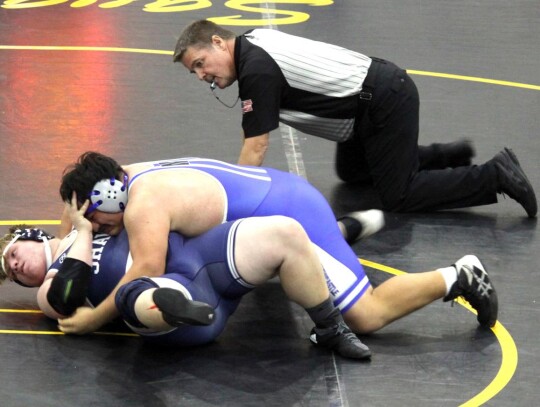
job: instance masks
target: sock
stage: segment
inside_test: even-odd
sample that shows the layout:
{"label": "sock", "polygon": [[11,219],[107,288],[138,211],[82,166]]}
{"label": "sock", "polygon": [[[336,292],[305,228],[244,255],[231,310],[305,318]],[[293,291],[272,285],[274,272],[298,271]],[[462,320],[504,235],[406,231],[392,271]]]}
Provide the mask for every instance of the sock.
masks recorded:
{"label": "sock", "polygon": [[320,304],[314,307],[306,308],[307,313],[315,324],[317,328],[328,328],[333,327],[339,324],[343,319],[340,312],[338,308],[334,306],[333,302],[330,296]]}
{"label": "sock", "polygon": [[440,268],[436,270],[441,273],[445,281],[446,285],[446,294],[444,295],[448,295],[451,289],[451,288],[457,280],[457,271],[455,267],[453,266],[448,266],[450,267]]}

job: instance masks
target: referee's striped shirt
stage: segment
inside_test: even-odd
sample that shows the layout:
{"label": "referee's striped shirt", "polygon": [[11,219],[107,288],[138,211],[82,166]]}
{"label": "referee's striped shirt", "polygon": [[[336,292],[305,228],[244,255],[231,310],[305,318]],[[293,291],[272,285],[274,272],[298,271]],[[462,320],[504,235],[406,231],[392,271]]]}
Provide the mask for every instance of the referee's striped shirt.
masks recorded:
{"label": "referee's striped shirt", "polygon": [[[352,134],[354,121],[358,105],[358,96],[372,60],[364,55],[338,46],[291,35],[271,29],[254,29],[239,37],[236,59],[241,101],[251,103],[249,112],[244,111],[243,126],[247,137],[262,134],[276,128],[278,120],[308,134],[336,141],[346,141]],[[278,112],[278,118],[271,113],[272,108]],[[254,119],[259,113],[261,109],[268,111]]]}

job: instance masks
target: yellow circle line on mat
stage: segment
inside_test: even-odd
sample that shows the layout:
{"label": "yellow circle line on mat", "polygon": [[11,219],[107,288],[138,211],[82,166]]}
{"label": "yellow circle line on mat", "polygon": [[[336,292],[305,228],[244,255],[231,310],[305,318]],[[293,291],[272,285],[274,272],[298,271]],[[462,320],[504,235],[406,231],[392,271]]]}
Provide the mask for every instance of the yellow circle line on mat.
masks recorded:
{"label": "yellow circle line on mat", "polygon": [[[501,365],[497,374],[489,385],[471,399],[460,405],[469,407],[478,406],[488,401],[501,391],[510,381],[516,370],[518,362],[518,354],[516,345],[511,335],[501,323],[497,321],[494,327],[491,329],[500,344],[502,357],[501,360]],[[360,259],[361,264],[368,267],[388,273],[396,275],[407,274],[400,270],[366,260]],[[457,302],[472,312],[476,314],[476,311],[471,308],[468,303],[459,298]]]}
{"label": "yellow circle line on mat", "polygon": [[[0,50],[26,50],[49,51],[77,51],[112,52],[139,53],[146,54],[173,55],[173,51],[134,48],[112,47],[67,46],[33,46],[11,45],[0,45]],[[428,76],[441,78],[476,82],[503,86],[507,86],[527,89],[532,90],[540,90],[540,85],[529,84],[491,79],[469,76],[433,72],[407,69],[407,72],[412,75]]]}

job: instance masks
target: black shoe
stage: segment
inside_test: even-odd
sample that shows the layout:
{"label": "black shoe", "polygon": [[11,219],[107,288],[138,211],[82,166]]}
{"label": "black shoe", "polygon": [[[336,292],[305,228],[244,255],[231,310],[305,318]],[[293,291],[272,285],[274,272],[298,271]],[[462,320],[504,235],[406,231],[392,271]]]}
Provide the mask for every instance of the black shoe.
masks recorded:
{"label": "black shoe", "polygon": [[443,299],[445,302],[453,300],[461,295],[477,312],[477,319],[481,326],[486,327],[492,327],[496,323],[498,314],[498,299],[497,294],[492,284],[484,267],[478,258],[473,255],[467,255],[460,259],[453,265],[457,271],[457,280],[451,288],[449,294]]}
{"label": "black shoe", "polygon": [[506,148],[497,154],[491,161],[494,162],[497,172],[498,185],[497,190],[498,193],[504,193],[522,205],[529,217],[534,218],[537,213],[537,201],[533,188],[521,167],[517,158],[511,149]]}
{"label": "black shoe", "polygon": [[213,323],[215,314],[214,309],[209,305],[205,303],[191,300],[187,298],[181,291],[169,288],[157,288],[153,294],[153,300],[156,305],[163,314],[163,318],[169,325],[178,327],[184,324],[193,325],[209,325]]}
{"label": "black shoe", "polygon": [[443,157],[446,167],[456,168],[462,166],[468,166],[472,164],[472,159],[475,155],[475,150],[473,145],[471,141],[465,139],[454,142],[445,144],[440,144],[440,151]]}
{"label": "black shoe", "polygon": [[310,341],[315,345],[336,351],[340,355],[344,357],[356,359],[369,359],[372,353],[368,347],[360,341],[357,336],[342,322],[335,326],[335,327],[322,329],[320,328],[313,328],[310,335]]}
{"label": "black shoe", "polygon": [[418,145],[419,161],[419,170],[430,170],[450,168],[454,168],[462,166],[470,166],[472,163],[472,159],[475,155],[475,148],[470,140],[463,139],[455,142],[447,143],[436,143],[426,146]]}

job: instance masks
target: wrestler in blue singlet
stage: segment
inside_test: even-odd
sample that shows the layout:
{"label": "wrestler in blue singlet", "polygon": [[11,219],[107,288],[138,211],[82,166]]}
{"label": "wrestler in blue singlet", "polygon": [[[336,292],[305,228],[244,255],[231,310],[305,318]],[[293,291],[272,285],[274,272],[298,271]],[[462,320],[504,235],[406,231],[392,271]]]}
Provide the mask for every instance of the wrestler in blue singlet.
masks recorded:
{"label": "wrestler in blue singlet", "polygon": [[355,254],[343,238],[337,225],[335,216],[328,203],[321,193],[304,179],[293,174],[269,168],[240,166],[210,159],[198,158],[180,158],[150,162],[153,167],[132,176],[129,182],[130,187],[140,177],[152,172],[174,170],[185,168],[202,171],[212,176],[223,186],[227,198],[226,220],[229,221],[247,217],[278,215],[288,216],[298,221],[306,231],[312,242],[318,246],[320,257],[324,259],[323,263],[329,287],[336,306],[344,313],[364,294],[370,284],[364,271]]}
{"label": "wrestler in blue singlet", "polygon": [[[201,345],[212,341],[222,332],[229,317],[236,309],[242,296],[255,288],[238,277],[233,258],[228,258],[234,251],[229,249],[229,245],[234,245],[234,237],[240,221],[227,222],[198,237],[187,239],[176,233],[170,233],[167,253],[166,274],[162,277],[137,279],[121,287],[116,296],[116,305],[125,321],[132,330],[140,334],[150,341],[179,346]],[[144,290],[157,287],[168,287],[180,290],[190,299],[207,303],[215,309],[215,321],[209,326],[194,326],[186,325],[167,332],[153,332],[141,326],[134,313],[134,303],[139,294]],[[118,236],[98,235],[94,236],[92,253],[93,261],[93,273],[87,297],[91,305],[96,306],[109,295],[130,266],[131,260],[126,232],[122,231]],[[69,248],[51,265],[51,269],[58,269]]]}

